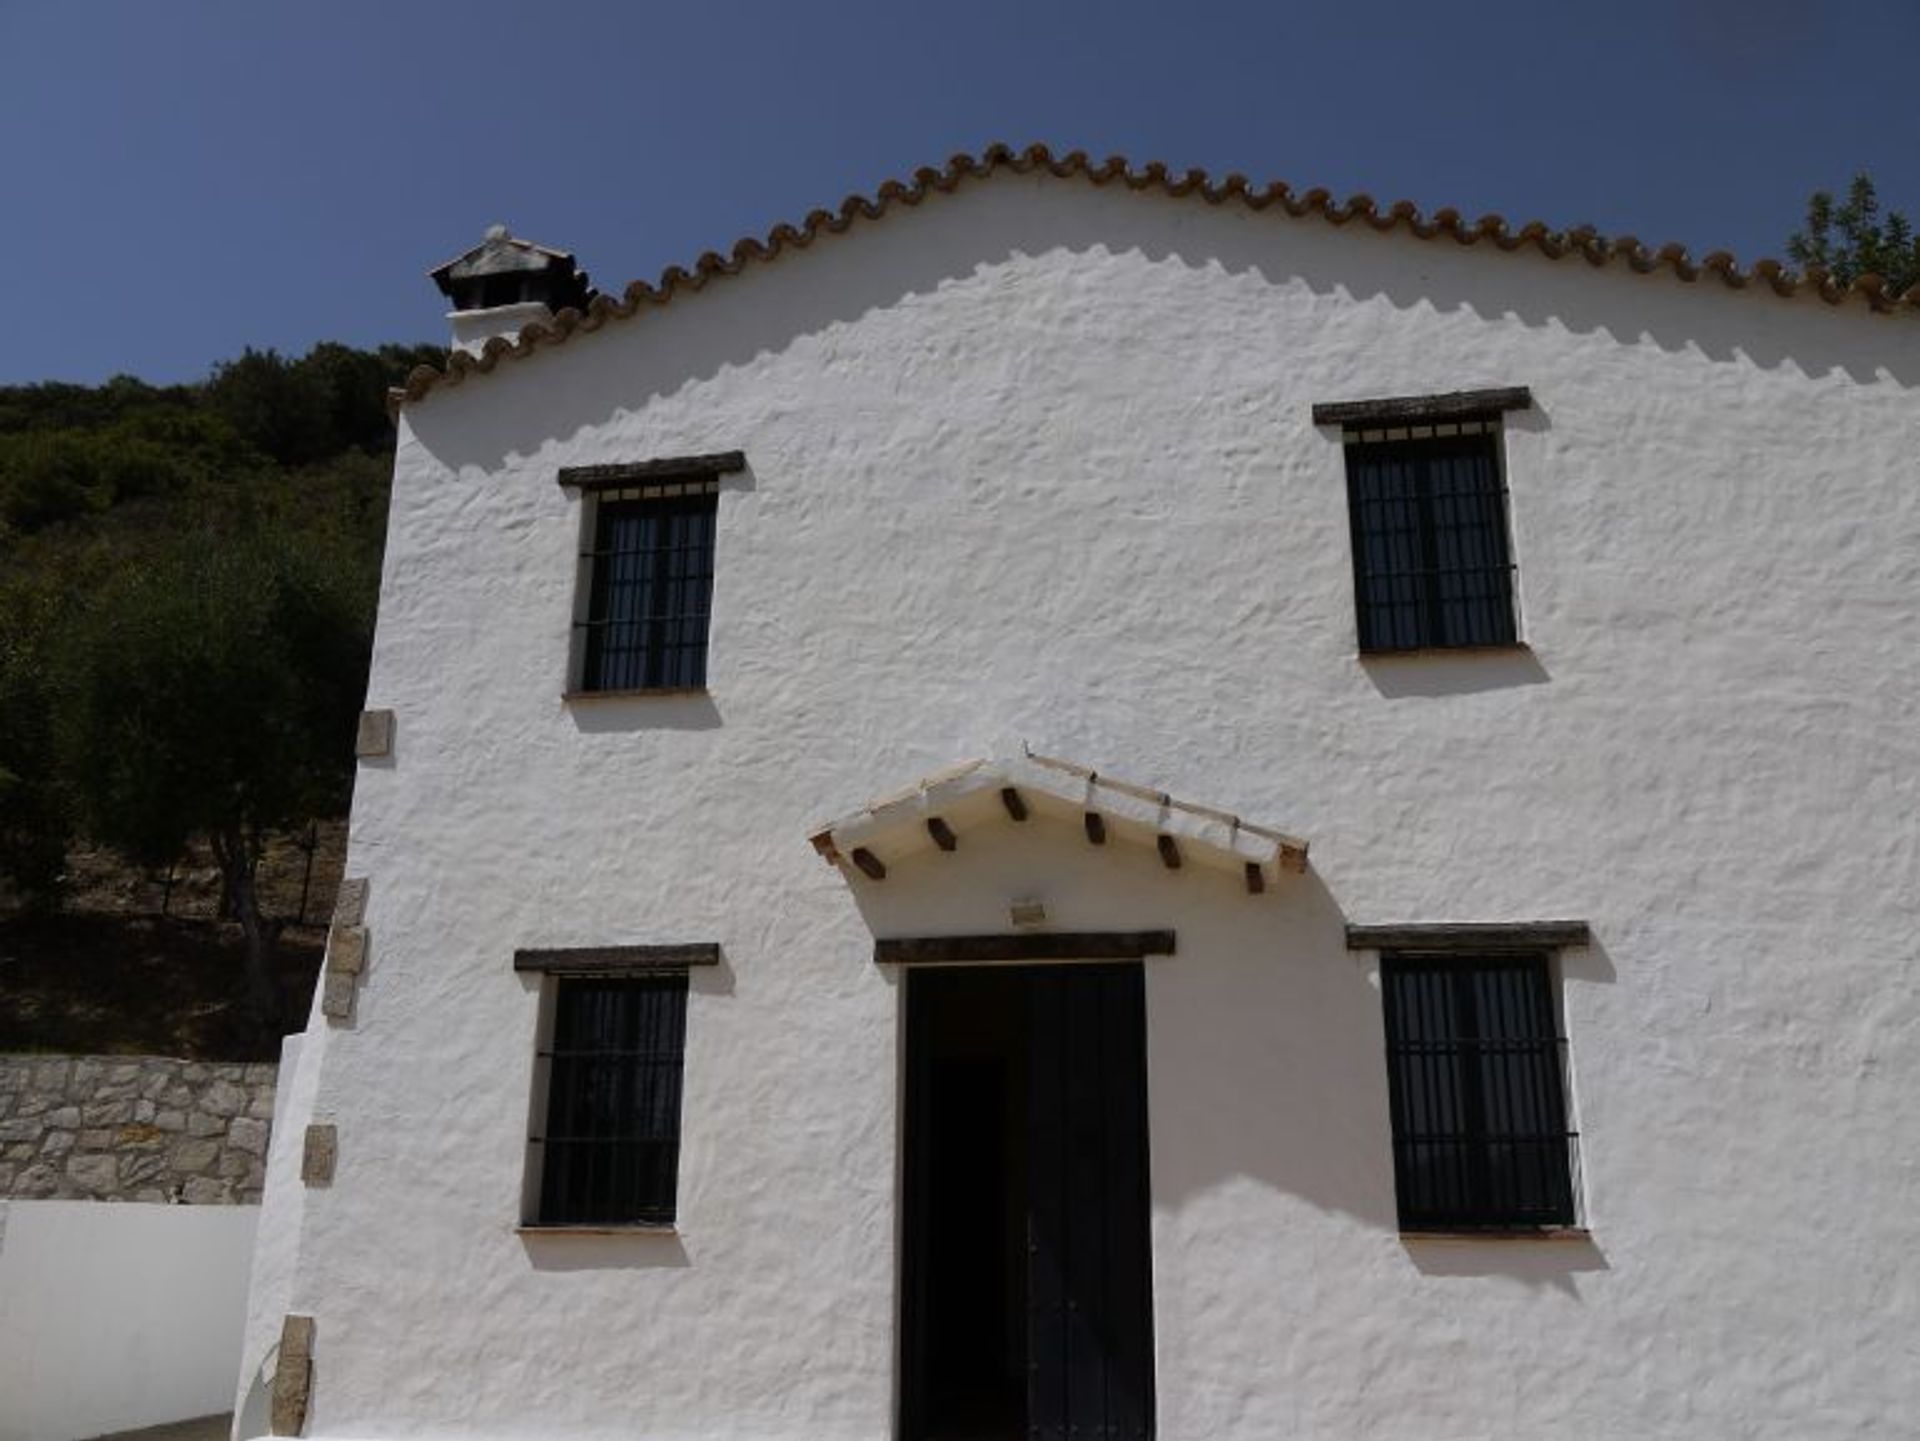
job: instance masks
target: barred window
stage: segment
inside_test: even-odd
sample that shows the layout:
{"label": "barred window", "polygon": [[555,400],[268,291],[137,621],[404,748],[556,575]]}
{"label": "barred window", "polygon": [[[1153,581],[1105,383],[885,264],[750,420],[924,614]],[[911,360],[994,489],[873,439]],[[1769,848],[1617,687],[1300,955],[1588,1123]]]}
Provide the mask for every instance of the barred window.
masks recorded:
{"label": "barred window", "polygon": [[605,491],[598,496],[591,549],[583,554],[589,578],[585,614],[576,624],[581,633],[580,691],[694,689],[706,685],[718,483],[710,478],[684,484]]}
{"label": "barred window", "polygon": [[547,1104],[544,1132],[535,1138],[539,1167],[537,1225],[670,1225],[675,1221],[688,975],[681,972],[639,976],[555,977],[552,1044],[539,1058],[546,1069]]}
{"label": "barred window", "polygon": [[1573,1134],[1568,1124],[1562,1068],[1562,1050],[1546,955],[1430,956],[1386,955],[1381,960],[1398,1211],[1402,1229],[1515,1229],[1574,1225]]}
{"label": "barred window", "polygon": [[1360,647],[1364,653],[1430,648],[1513,645],[1517,642],[1512,565],[1509,550],[1506,492],[1500,462],[1500,424],[1497,418],[1346,430],[1346,454]]}

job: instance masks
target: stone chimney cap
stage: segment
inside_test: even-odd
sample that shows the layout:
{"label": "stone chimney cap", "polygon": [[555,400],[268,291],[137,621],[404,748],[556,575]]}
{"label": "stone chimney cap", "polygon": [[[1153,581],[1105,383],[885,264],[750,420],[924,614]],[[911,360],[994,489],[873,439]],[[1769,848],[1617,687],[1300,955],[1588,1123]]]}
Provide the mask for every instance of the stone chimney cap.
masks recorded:
{"label": "stone chimney cap", "polygon": [[588,275],[576,265],[573,254],[513,236],[504,223],[489,225],[480,244],[428,272],[435,285],[452,302],[453,346],[476,354],[494,336],[515,336],[526,326],[570,309],[584,312],[596,297]]}
{"label": "stone chimney cap", "polygon": [[505,224],[497,223],[488,227],[481,242],[458,256],[430,270],[427,274],[445,291],[448,282],[488,275],[518,272],[539,272],[553,269],[572,270],[574,257],[571,253],[513,236]]}

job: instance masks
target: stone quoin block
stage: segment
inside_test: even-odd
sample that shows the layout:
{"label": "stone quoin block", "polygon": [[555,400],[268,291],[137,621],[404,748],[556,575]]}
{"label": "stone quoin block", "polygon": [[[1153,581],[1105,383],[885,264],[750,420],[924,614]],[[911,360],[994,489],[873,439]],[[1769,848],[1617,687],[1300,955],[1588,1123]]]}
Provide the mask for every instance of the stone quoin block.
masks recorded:
{"label": "stone quoin block", "polygon": [[348,877],[340,882],[336,893],[333,922],[336,927],[359,926],[364,923],[366,906],[369,892],[369,880],[364,877]]}
{"label": "stone quoin block", "polygon": [[365,926],[335,926],[331,934],[326,963],[328,972],[352,976],[358,975],[365,967],[368,937]]}
{"label": "stone quoin block", "polygon": [[271,1397],[270,1425],[272,1435],[297,1437],[303,1429],[311,1394],[314,1322],[312,1317],[288,1314],[284,1319]]}
{"label": "stone quoin block", "polygon": [[354,976],[346,973],[329,972],[323,976],[321,1006],[323,1014],[336,1021],[345,1021],[353,1016],[356,990]]}
{"label": "stone quoin block", "polygon": [[332,1124],[310,1124],[305,1130],[301,1171],[302,1181],[309,1185],[323,1185],[332,1183],[337,1157],[337,1127]]}
{"label": "stone quoin block", "polygon": [[391,755],[394,731],[394,714],[392,710],[363,710],[359,719],[356,737],[356,756],[362,758],[385,757]]}

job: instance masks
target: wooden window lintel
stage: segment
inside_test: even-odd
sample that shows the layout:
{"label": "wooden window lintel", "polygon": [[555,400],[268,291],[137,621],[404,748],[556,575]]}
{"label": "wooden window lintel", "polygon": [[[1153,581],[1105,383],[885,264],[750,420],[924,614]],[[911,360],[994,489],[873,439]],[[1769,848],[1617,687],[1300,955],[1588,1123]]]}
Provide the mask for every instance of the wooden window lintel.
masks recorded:
{"label": "wooden window lintel", "polygon": [[1314,404],[1311,415],[1314,425],[1372,426],[1496,417],[1510,411],[1530,409],[1533,401],[1529,387],[1521,386],[1421,395]]}
{"label": "wooden window lintel", "polygon": [[557,480],[562,488],[587,492],[650,484],[665,484],[711,478],[744,470],[747,462],[742,451],[735,450],[702,454],[654,458],[644,461],[560,468]]}
{"label": "wooden window lintel", "polygon": [[1348,925],[1345,934],[1348,949],[1396,952],[1480,954],[1520,951],[1544,951],[1570,947],[1583,948],[1591,944],[1590,926],[1584,921],[1559,920],[1487,923],[1412,923],[1377,925]]}
{"label": "wooden window lintel", "polygon": [[878,964],[953,963],[1032,960],[1093,960],[1132,959],[1176,953],[1176,936],[1171,929],[1133,932],[1025,933],[883,939],[875,942],[874,960]]}
{"label": "wooden window lintel", "polygon": [[573,974],[613,974],[681,969],[719,964],[720,948],[717,943],[645,945],[534,949],[515,950],[513,968],[517,972]]}

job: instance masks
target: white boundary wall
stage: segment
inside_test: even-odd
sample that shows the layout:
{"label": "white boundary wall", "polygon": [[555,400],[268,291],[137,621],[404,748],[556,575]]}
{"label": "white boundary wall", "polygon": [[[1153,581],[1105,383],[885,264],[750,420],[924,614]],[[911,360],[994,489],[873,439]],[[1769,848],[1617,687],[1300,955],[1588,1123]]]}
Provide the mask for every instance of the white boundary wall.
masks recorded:
{"label": "white boundary wall", "polygon": [[19,1200],[0,1202],[0,1441],[66,1441],[220,1412],[230,1406],[245,1314],[249,1267],[259,1208]]}

